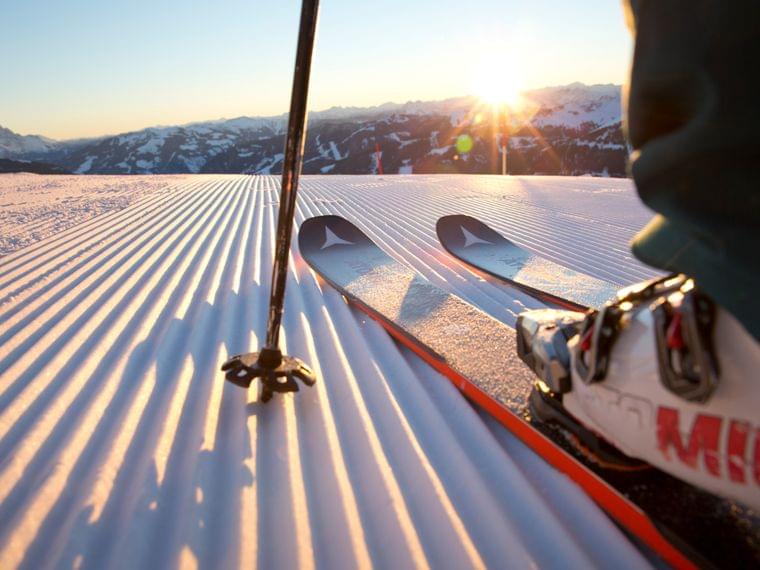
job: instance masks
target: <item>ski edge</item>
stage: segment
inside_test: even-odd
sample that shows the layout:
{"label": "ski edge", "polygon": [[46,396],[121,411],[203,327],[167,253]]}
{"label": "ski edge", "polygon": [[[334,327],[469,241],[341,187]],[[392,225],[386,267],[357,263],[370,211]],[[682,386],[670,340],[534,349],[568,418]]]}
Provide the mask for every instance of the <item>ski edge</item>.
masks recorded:
{"label": "ski edge", "polygon": [[379,324],[395,339],[448,379],[463,395],[483,409],[548,463],[571,479],[584,490],[587,495],[623,528],[631,532],[667,563],[676,568],[697,569],[697,565],[668,539],[646,513],[556,445],[552,441],[510,410],[494,400],[446,363],[445,359],[435,352],[426,349],[398,328],[388,319],[340,287],[310,265],[319,276],[351,303]]}

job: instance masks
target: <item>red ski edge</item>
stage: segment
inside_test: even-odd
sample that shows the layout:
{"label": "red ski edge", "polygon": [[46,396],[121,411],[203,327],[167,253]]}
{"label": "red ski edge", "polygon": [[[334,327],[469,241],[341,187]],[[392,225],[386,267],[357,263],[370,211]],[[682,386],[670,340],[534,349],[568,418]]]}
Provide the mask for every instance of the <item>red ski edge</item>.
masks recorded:
{"label": "red ski edge", "polygon": [[599,506],[624,527],[632,532],[667,563],[676,568],[697,569],[696,565],[664,537],[645,513],[591,472],[578,463],[574,458],[507,408],[494,400],[447,364],[440,356],[424,349],[377,312],[359,300],[341,291],[350,302],[387,330],[389,334],[450,380],[465,396],[487,412],[551,465],[568,476],[586,492]]}

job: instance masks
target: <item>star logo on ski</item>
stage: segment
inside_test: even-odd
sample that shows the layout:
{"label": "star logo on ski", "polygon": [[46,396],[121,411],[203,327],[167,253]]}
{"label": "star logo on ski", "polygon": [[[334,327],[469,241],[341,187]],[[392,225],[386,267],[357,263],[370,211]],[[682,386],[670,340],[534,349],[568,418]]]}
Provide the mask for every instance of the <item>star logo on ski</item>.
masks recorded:
{"label": "star logo on ski", "polygon": [[354,243],[343,239],[337,236],[330,228],[326,226],[325,229],[325,241],[320,249],[323,250],[336,245],[355,245]]}
{"label": "star logo on ski", "polygon": [[482,244],[493,245],[492,242],[487,241],[480,238],[476,236],[469,231],[463,226],[461,226],[462,234],[465,239],[464,248],[477,244]]}

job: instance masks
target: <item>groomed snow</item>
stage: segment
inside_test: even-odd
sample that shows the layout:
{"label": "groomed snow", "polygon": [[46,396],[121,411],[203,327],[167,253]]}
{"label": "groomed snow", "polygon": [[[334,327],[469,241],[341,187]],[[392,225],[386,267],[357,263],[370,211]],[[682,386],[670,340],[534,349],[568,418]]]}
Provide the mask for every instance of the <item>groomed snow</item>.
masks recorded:
{"label": "groomed snow", "polygon": [[135,202],[150,196],[157,196],[173,185],[188,179],[188,175],[154,176],[50,176],[25,173],[13,174],[0,174],[0,257],[90,219],[98,215],[122,209]]}
{"label": "groomed snow", "polygon": [[[248,392],[224,382],[218,367],[229,355],[256,349],[264,333],[278,199],[278,179],[271,176],[191,176],[122,209],[93,218],[0,259],[0,567],[151,568],[318,567],[463,567],[630,568],[647,565],[631,544],[578,488],[543,462],[505,430],[473,409],[448,381],[390,339],[383,329],[347,304],[337,292],[316,277],[295,251],[291,262],[283,336],[287,353],[302,357],[319,372],[317,385],[261,405],[253,388]],[[468,176],[305,176],[296,220],[330,212],[350,218],[393,256],[510,324],[519,310],[538,302],[478,277],[443,252],[435,240],[434,221],[444,214],[465,213],[479,217],[513,240],[557,262],[621,284],[652,275],[627,254],[627,240],[650,215],[636,200],[629,181],[585,178],[511,178]]]}

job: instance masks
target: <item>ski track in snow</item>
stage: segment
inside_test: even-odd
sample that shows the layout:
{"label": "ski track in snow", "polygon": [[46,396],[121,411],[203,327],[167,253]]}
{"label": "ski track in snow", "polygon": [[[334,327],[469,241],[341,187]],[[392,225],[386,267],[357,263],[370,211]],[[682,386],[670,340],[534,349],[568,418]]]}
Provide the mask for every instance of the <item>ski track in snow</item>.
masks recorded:
{"label": "ski track in snow", "polygon": [[[256,349],[264,335],[278,201],[278,178],[270,176],[191,176],[161,192],[59,232],[0,259],[0,567],[148,567],[427,567],[644,567],[646,562],[616,528],[572,482],[546,465],[505,430],[474,410],[447,380],[391,340],[381,327],[347,304],[335,290],[318,279],[296,252],[291,261],[283,333],[285,352],[302,357],[318,371],[318,384],[261,406],[256,395],[224,382],[218,367],[229,355]],[[473,176],[304,176],[296,221],[328,212],[350,218],[389,253],[441,287],[453,291],[509,324],[522,308],[540,303],[475,275],[444,252],[435,239],[435,219],[457,212],[476,216],[516,242],[559,263],[621,284],[654,274],[630,258],[626,243],[650,215],[638,202],[629,181],[585,178],[508,178]]]}

